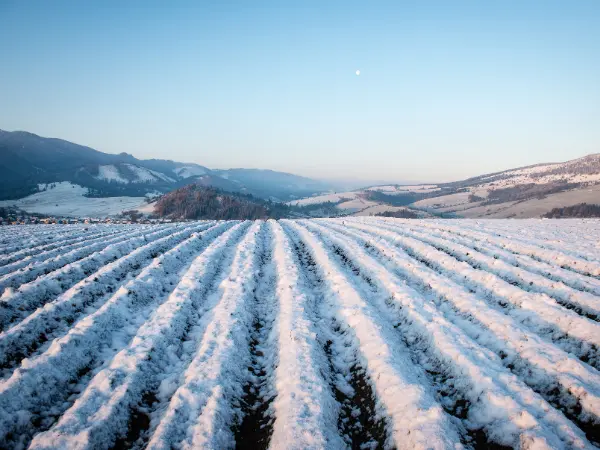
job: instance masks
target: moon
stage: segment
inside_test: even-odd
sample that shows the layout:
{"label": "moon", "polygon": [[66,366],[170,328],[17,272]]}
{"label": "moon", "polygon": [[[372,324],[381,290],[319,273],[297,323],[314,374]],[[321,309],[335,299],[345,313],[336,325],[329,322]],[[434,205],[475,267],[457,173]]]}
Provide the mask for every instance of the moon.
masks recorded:
{"label": "moon", "polygon": [[356,72],[355,72],[358,77],[360,74],[360,70],[356,70]]}

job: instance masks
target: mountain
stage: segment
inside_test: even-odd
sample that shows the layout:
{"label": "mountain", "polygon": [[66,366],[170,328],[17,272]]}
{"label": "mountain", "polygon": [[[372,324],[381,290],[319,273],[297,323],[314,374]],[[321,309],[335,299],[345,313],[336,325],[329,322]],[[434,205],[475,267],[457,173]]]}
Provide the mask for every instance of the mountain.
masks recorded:
{"label": "mountain", "polygon": [[235,168],[237,169],[217,170],[212,171],[221,177],[233,182],[246,186],[252,186],[254,195],[264,198],[292,198],[303,197],[307,195],[306,193],[315,193],[330,190],[331,186],[323,182],[291,174],[269,170]]}
{"label": "mountain", "polygon": [[[191,184],[239,194],[249,194],[257,198],[274,201],[287,201],[291,205],[302,207],[302,214],[318,216],[391,214],[409,216],[416,213],[420,217],[431,215],[452,217],[517,218],[540,217],[554,210],[582,204],[600,205],[600,154],[594,154],[562,163],[546,163],[482,175],[451,183],[403,185],[392,184],[378,185],[351,191],[333,192],[332,184],[286,173],[259,169],[210,169],[202,165],[157,159],[141,160],[128,153],[110,154],[59,139],[42,137],[23,131],[8,132],[0,130],[0,199],[3,206],[16,206],[28,212],[63,213],[67,215],[96,215],[100,211],[109,215],[122,206],[141,205],[145,196],[163,194]],[[578,213],[589,208],[577,208]]]}
{"label": "mountain", "polygon": [[112,154],[104,153],[91,148],[59,139],[41,137],[32,133],[21,131],[11,132],[0,130],[0,199],[19,199],[38,192],[39,185],[66,182],[86,188],[90,197],[106,197],[123,196],[140,197],[152,193],[164,193],[194,182],[234,192],[248,193],[266,199],[287,200],[310,195],[330,189],[325,183],[286,173],[267,170],[247,169],[213,170],[197,164],[155,159],[141,160],[128,153]]}
{"label": "mountain", "polygon": [[189,175],[196,173],[206,173],[208,169],[198,165],[158,160],[140,160],[127,153],[109,154],[59,139],[41,137],[31,133],[19,131],[9,132],[0,130],[0,198],[18,198],[37,192],[39,184],[69,182],[89,189],[91,195],[99,197],[123,195],[124,196],[141,196],[154,191],[165,192],[174,188]]}
{"label": "mountain", "polygon": [[316,215],[322,214],[324,208],[333,213],[349,215],[373,215],[403,211],[422,212],[445,217],[492,218],[523,218],[542,217],[556,208],[563,208],[585,203],[592,205],[600,203],[600,154],[594,154],[562,163],[546,163],[482,175],[464,180],[449,183],[410,185],[382,185],[351,191],[316,196],[288,202],[292,205],[304,207],[308,212],[314,211]]}

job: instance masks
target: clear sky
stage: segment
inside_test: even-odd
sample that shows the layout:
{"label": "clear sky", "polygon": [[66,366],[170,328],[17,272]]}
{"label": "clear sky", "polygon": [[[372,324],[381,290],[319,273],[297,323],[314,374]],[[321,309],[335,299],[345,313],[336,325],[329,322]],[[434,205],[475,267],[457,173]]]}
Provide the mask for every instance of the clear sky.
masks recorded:
{"label": "clear sky", "polygon": [[294,1],[96,1],[36,1],[0,0],[0,129],[25,130],[45,136],[59,137],[111,153],[125,151],[141,158],[154,157],[196,162],[214,168],[239,167],[271,168],[315,177],[393,180],[445,181],[532,163],[565,160],[600,151],[600,1],[534,0]]}

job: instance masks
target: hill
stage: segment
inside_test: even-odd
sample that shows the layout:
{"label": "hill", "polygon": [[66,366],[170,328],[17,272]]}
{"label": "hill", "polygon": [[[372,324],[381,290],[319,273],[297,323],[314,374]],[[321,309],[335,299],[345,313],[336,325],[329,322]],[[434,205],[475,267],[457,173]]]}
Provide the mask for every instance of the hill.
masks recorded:
{"label": "hill", "polygon": [[147,206],[146,197],[115,196],[106,198],[102,197],[89,197],[89,189],[68,182],[59,182],[39,185],[39,191],[21,199],[0,201],[0,207],[14,207],[27,212],[60,217],[98,217],[115,216],[126,210],[136,209]]}
{"label": "hill", "polygon": [[460,181],[448,183],[413,185],[390,185],[374,186],[353,191],[315,196],[289,202],[290,205],[305,206],[317,211],[324,207],[337,210],[339,214],[360,215],[376,215],[387,211],[392,212],[401,208],[409,210],[413,213],[422,212],[442,217],[499,218],[527,218],[540,217],[556,208],[562,208],[582,203],[600,204],[600,154],[594,154],[562,163],[550,163],[524,167],[483,175]]}
{"label": "hill", "polygon": [[288,217],[292,208],[283,204],[267,201],[245,194],[227,192],[211,187],[206,187],[200,184],[191,184],[164,195],[157,200],[154,207],[154,215],[163,218],[167,218],[176,220],[193,219],[229,220],[236,219],[262,219]]}
{"label": "hill", "polygon": [[566,207],[581,203],[600,203],[600,154],[594,154],[562,163],[539,164],[476,177],[463,181],[441,185],[438,194],[416,202],[410,206],[438,213],[452,214],[461,217],[516,218],[540,217],[555,208]]}
{"label": "hill", "polygon": [[68,182],[86,189],[88,197],[108,197],[119,196],[142,197],[150,193],[165,193],[194,182],[234,192],[248,193],[261,198],[285,201],[325,191],[332,187],[327,184],[301,176],[268,170],[252,169],[213,170],[198,164],[156,159],[145,160],[139,159],[128,153],[110,154],[60,139],[42,137],[32,133],[21,131],[0,131],[0,199],[19,199],[38,192],[40,184]]}

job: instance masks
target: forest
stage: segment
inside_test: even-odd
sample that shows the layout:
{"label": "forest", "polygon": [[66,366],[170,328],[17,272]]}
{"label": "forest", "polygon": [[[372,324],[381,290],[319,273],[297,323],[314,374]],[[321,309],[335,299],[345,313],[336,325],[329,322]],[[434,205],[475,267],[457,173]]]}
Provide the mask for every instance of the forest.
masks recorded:
{"label": "forest", "polygon": [[190,184],[164,195],[157,201],[154,212],[157,217],[181,220],[186,219],[202,219],[223,220],[246,219],[250,220],[288,217],[292,208],[284,204],[260,199],[249,194],[233,193],[210,187],[203,186],[196,184]]}
{"label": "forest", "polygon": [[560,208],[554,208],[549,212],[544,215],[544,217],[549,218],[600,218],[600,205],[583,203],[574,205]]}

